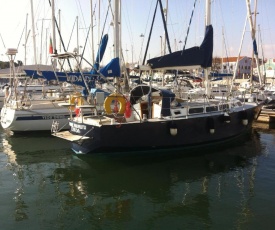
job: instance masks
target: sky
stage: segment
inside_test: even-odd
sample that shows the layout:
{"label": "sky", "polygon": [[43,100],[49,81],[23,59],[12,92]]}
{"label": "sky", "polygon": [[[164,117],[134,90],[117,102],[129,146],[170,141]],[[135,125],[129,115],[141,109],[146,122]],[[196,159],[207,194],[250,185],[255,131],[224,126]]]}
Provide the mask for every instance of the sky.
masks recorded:
{"label": "sky", "polygon": [[[18,48],[18,53],[15,60],[20,60],[27,64],[34,64],[36,56],[36,63],[49,64],[48,46],[52,33],[51,8],[48,0],[10,0],[1,5],[0,12],[1,25],[0,30],[0,61],[9,61],[6,52],[8,48]],[[101,34],[108,34],[109,39],[102,64],[106,64],[113,56],[113,42],[112,11],[108,10],[108,0],[55,0],[55,15],[60,24],[61,34],[66,50],[71,51],[78,46],[81,52],[85,48],[84,54],[86,59],[92,62],[98,48]],[[136,62],[142,64],[143,60],[159,56],[168,50],[164,49],[165,35],[159,5],[156,12],[156,16],[152,31],[150,42],[148,40],[157,0],[121,0],[121,43],[124,61],[129,63]],[[211,6],[211,22],[214,28],[214,51],[213,56],[218,57],[238,56],[239,52],[241,56],[252,56],[252,41],[250,25],[248,20],[244,31],[245,22],[247,18],[247,0],[213,0]],[[162,0],[162,5],[167,11],[167,26],[170,44],[172,52],[194,46],[199,46],[203,40],[205,24],[205,0]],[[257,14],[255,26],[257,30],[256,37],[260,58],[275,58],[275,0],[257,0]],[[92,55],[92,42],[91,33],[88,33],[91,22],[91,12],[93,12],[94,55]],[[255,11],[255,0],[250,0],[251,12]],[[57,35],[57,47],[59,53],[60,41]],[[145,50],[148,43],[148,51],[145,58]],[[34,51],[34,39],[36,44],[36,55]],[[33,11],[31,11],[31,2],[33,2]],[[78,21],[78,34],[76,27]],[[193,11],[192,21],[190,19]],[[244,38],[242,43],[243,33]]]}

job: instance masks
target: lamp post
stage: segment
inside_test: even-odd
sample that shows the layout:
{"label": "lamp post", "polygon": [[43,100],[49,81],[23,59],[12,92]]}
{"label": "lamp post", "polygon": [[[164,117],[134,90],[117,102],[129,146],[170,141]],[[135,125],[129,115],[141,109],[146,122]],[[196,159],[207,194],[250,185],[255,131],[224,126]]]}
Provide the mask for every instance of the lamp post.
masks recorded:
{"label": "lamp post", "polygon": [[180,44],[180,48],[181,50],[181,45],[182,41],[180,39],[179,44]]}
{"label": "lamp post", "polygon": [[160,39],[161,43],[160,41],[161,53],[161,57],[163,55],[162,44],[162,36],[160,36]]}
{"label": "lamp post", "polygon": [[141,56],[143,45],[144,38],[144,34],[142,33],[141,32],[140,36],[142,40],[141,43],[141,50],[139,58],[139,63],[142,63]]}

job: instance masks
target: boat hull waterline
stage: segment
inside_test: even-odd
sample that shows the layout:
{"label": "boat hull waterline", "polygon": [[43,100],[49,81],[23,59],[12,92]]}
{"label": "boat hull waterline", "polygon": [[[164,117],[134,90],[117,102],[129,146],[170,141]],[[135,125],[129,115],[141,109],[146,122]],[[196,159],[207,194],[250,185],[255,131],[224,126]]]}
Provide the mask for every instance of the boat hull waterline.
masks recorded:
{"label": "boat hull waterline", "polygon": [[36,112],[38,111],[26,110],[20,110],[12,109],[8,107],[4,107],[1,111],[1,124],[4,129],[9,129],[14,132],[33,131],[50,131],[54,120],[59,122],[59,126],[63,129],[70,129],[68,122],[69,115],[68,111],[64,110],[64,111],[56,109],[54,112],[47,110]]}

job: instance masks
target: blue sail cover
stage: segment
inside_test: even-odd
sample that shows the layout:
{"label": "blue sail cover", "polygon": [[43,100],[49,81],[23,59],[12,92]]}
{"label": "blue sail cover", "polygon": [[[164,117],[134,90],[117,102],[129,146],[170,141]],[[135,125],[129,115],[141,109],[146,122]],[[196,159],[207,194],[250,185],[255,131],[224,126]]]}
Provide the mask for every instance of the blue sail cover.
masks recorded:
{"label": "blue sail cover", "polygon": [[196,46],[182,51],[178,51],[162,56],[151,59],[147,61],[148,62],[146,63],[150,65],[152,69],[165,68],[171,68],[175,69],[184,67],[191,66],[199,65],[204,68],[213,66],[212,65],[213,45],[213,29],[212,25],[210,25],[206,27],[205,37],[200,47]]}
{"label": "blue sail cover", "polygon": [[105,77],[120,77],[121,71],[120,72],[120,67],[119,58],[117,57],[118,58],[113,58],[108,64],[98,71]]}
{"label": "blue sail cover", "polygon": [[[36,70],[25,70],[26,74],[34,78],[43,78],[47,80],[48,81],[57,80],[57,75],[59,83],[60,82],[66,82],[84,87],[85,87],[85,83],[82,77],[80,72],[56,72],[56,73],[56,77],[54,71],[41,71],[41,75],[38,74]],[[120,77],[121,72],[120,69],[119,58],[114,58],[105,66],[101,69],[98,71],[105,77]],[[93,70],[91,72],[87,72],[83,73],[84,77],[84,78],[89,86],[90,89],[96,87],[95,82],[97,78],[98,80],[98,75],[97,71]]]}
{"label": "blue sail cover", "polygon": [[93,68],[94,66],[94,68],[97,72],[99,69],[99,64],[101,61],[104,55],[106,48],[108,40],[108,34],[105,34],[102,38],[100,43],[100,47],[99,47],[95,62]]}
{"label": "blue sail cover", "polygon": [[[80,86],[85,87],[85,84],[80,72],[67,72],[69,73],[61,72],[56,72],[56,76],[55,74],[54,71],[41,71],[41,75],[36,72],[38,71],[34,70],[23,70],[25,71],[27,76],[33,77],[35,79],[41,78],[46,80],[49,81],[57,80],[57,76],[59,82],[67,82],[76,85]],[[84,78],[89,86],[90,87],[92,88],[95,87],[95,81],[98,76],[99,75],[95,75],[92,70],[91,72],[84,72],[83,74]]]}

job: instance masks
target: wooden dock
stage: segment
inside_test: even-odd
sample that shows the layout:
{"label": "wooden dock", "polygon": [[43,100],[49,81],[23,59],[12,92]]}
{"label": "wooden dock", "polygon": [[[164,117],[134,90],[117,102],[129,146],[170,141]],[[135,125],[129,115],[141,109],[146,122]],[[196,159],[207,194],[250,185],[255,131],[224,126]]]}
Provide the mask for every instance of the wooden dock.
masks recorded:
{"label": "wooden dock", "polygon": [[275,123],[275,110],[271,109],[262,109],[257,119],[258,122],[273,123]]}

